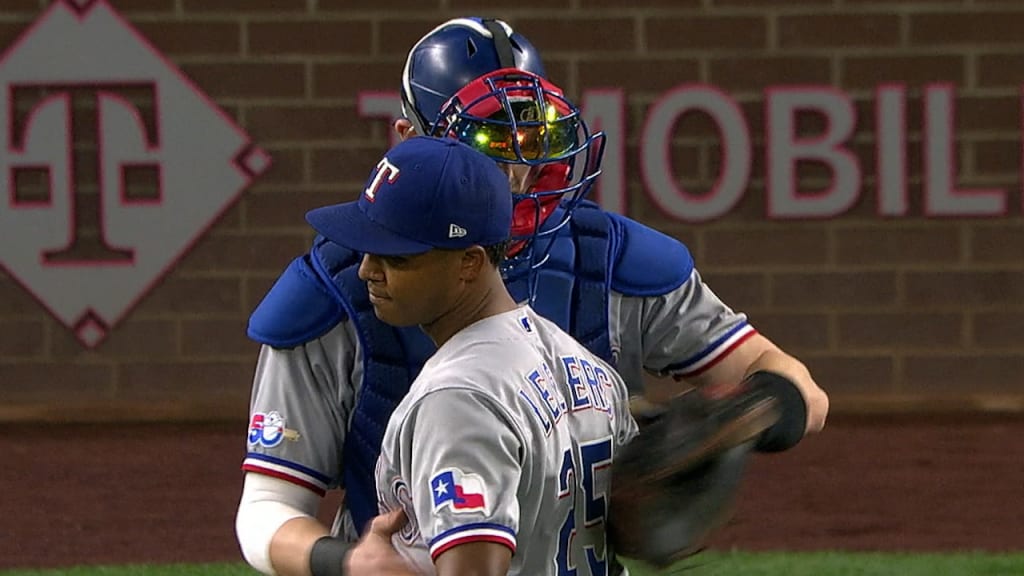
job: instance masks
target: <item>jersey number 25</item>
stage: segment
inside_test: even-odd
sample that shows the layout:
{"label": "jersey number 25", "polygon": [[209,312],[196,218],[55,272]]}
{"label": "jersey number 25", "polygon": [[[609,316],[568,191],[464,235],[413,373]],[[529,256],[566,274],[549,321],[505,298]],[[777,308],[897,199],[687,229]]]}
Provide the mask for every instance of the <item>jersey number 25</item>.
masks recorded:
{"label": "jersey number 25", "polygon": [[[571,497],[573,504],[570,508],[560,530],[558,551],[555,559],[559,576],[576,576],[578,558],[574,558],[572,544],[578,530],[576,519],[576,508],[582,505],[584,522],[582,530],[593,531],[597,536],[596,540],[602,543],[600,557],[591,544],[583,548],[591,576],[605,576],[607,572],[607,560],[605,552],[605,521],[607,506],[603,487],[607,485],[606,476],[612,460],[612,438],[605,438],[598,441],[578,446],[582,471],[577,470],[571,449],[565,450],[559,478],[559,498]],[[599,473],[603,473],[601,481],[596,478]]]}

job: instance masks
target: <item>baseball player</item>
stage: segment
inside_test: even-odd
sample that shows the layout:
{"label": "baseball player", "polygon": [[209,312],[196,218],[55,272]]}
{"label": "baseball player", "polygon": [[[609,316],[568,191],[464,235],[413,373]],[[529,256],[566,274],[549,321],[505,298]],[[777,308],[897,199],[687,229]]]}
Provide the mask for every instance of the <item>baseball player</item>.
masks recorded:
{"label": "baseball player", "polygon": [[[824,426],[829,400],[800,361],[783,351],[717,297],[703,281],[685,245],[628,218],[603,211],[583,198],[598,175],[604,135],[590,133],[574,105],[546,80],[538,52],[527,39],[502,21],[463,17],[445,23],[425,35],[411,50],[402,76],[403,117],[394,126],[403,138],[437,134],[456,138],[491,156],[505,171],[514,195],[513,240],[502,273],[515,302],[529,302],[536,312],[555,323],[616,369],[634,394],[644,394],[644,373],[674,377],[682,391],[692,386],[719,387],[724,391],[768,390],[780,400],[784,416],[757,444],[762,451],[785,450]],[[342,540],[357,538],[378,512],[375,467],[388,420],[435,346],[419,329],[387,326],[377,318],[365,284],[357,277],[362,255],[320,236],[309,253],[293,261],[251,316],[248,334],[262,345],[253,386],[245,481],[236,519],[238,542],[249,564],[267,574],[309,576],[314,544],[330,533]],[[344,487],[346,500],[330,530],[315,519],[322,495],[333,487]],[[375,176],[387,181],[396,171],[383,160]],[[401,523],[379,520],[374,524],[396,529]]]}
{"label": "baseball player", "polygon": [[[376,317],[393,326],[419,326],[437,346],[388,422],[376,475],[376,489],[383,510],[402,509],[410,520],[394,539],[397,549],[419,574],[465,574],[465,567],[475,567],[474,574],[565,574],[573,567],[578,574],[608,574],[604,522],[611,461],[617,449],[636,434],[636,424],[629,413],[628,390],[615,371],[554,324],[512,299],[497,267],[505,255],[512,214],[512,199],[507,178],[488,157],[453,139],[422,137],[405,141],[388,151],[359,201],[312,210],[306,217],[318,232],[335,243],[364,254],[358,276],[366,282]],[[376,178],[382,169],[392,170],[394,177]]]}

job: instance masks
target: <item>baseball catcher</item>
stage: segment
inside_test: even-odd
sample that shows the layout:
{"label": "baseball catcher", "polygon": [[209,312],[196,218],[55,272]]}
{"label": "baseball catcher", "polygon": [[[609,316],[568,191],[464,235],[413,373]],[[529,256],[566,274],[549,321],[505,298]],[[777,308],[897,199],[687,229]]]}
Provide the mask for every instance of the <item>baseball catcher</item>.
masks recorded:
{"label": "baseball catcher", "polygon": [[634,399],[630,408],[640,425],[639,435],[616,456],[612,467],[612,491],[609,520],[609,537],[615,553],[663,568],[700,551],[709,537],[729,520],[750,451],[776,451],[798,442],[803,435],[805,421],[783,419],[782,414],[803,414],[801,410],[787,409],[787,404],[803,403],[798,391],[789,383],[771,372],[761,371],[749,376],[735,392],[724,396],[715,396],[703,389],[695,389],[676,397],[666,405],[653,404],[642,399]]}

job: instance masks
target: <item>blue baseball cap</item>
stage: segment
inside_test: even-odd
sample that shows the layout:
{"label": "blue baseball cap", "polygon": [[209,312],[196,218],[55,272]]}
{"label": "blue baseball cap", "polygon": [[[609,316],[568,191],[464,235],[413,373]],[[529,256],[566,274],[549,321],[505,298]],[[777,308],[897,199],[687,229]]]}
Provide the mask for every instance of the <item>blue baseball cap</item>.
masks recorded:
{"label": "blue baseball cap", "polygon": [[461,249],[475,245],[488,246],[500,243],[509,237],[512,218],[512,195],[507,177],[489,157],[453,139],[418,136],[404,141],[390,149],[372,171],[363,192],[357,201],[317,208],[306,213],[306,219],[317,232],[329,240],[358,252],[389,256],[419,254],[435,249]]}

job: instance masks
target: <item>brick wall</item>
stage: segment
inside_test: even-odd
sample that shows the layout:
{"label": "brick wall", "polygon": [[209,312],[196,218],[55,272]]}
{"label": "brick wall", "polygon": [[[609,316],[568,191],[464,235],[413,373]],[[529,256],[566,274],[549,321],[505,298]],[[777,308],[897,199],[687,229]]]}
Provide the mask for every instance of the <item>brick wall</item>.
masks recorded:
{"label": "brick wall", "polygon": [[[551,78],[575,95],[594,87],[621,87],[628,101],[626,157],[629,215],[686,240],[711,287],[781,345],[802,357],[835,399],[835,409],[930,407],[1022,408],[1024,400],[1024,228],[1021,221],[1020,87],[1024,82],[1024,5],[1009,1],[705,0],[522,0],[490,13],[507,19],[542,49]],[[203,418],[244,416],[257,347],[244,337],[245,319],[286,263],[305,249],[311,237],[302,216],[309,207],[353,198],[389,140],[387,122],[359,117],[356,95],[365,90],[395,91],[406,51],[419,36],[445,18],[488,10],[494,4],[480,0],[381,0],[373,4],[336,0],[111,0],[111,4],[234,118],[273,157],[274,165],[96,349],[85,349],[8,275],[0,274],[0,418]],[[877,216],[873,171],[866,168],[862,192],[852,209],[837,218],[776,222],[765,219],[764,90],[771,85],[832,84],[854,97],[859,115],[853,146],[863,166],[874,166],[873,91],[889,81],[907,85],[910,211],[900,219]],[[698,224],[675,221],[657,211],[637,176],[641,124],[650,105],[664,92],[683,82],[705,82],[727,93],[743,107],[755,143],[750,188],[729,216]],[[935,82],[956,87],[956,159],[961,187],[1005,187],[1008,215],[992,218],[926,218],[922,209],[922,87]],[[688,116],[678,124],[671,157],[680,181],[694,192],[711,188],[719,170],[718,142],[709,123]],[[49,3],[41,0],[5,0],[0,17],[0,48],[7,47]],[[798,176],[812,189],[829,175],[818,166],[801,164]]]}

